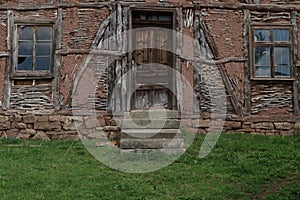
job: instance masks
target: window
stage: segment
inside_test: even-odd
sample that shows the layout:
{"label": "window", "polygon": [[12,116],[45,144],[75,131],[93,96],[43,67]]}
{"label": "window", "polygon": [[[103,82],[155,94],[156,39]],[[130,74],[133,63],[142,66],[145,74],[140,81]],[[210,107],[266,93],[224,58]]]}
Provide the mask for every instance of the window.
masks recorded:
{"label": "window", "polygon": [[253,77],[256,78],[291,78],[292,71],[291,46],[291,28],[287,26],[288,27],[279,26],[281,27],[268,27],[264,26],[262,27],[257,26],[252,28],[252,55]]}
{"label": "window", "polygon": [[14,70],[15,74],[32,74],[30,75],[39,74],[50,74],[52,70],[53,56],[53,25],[17,25],[17,36],[16,34],[17,47],[16,58]]}

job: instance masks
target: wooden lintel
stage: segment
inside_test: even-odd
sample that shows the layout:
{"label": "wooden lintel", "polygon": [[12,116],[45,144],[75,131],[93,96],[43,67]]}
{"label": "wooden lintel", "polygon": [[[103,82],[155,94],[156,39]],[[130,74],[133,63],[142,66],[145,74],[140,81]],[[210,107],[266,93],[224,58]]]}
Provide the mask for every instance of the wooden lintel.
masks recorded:
{"label": "wooden lintel", "polygon": [[202,1],[194,1],[193,3],[201,8],[215,8],[219,9],[238,10],[244,10],[244,9],[260,11],[272,11],[276,12],[285,11],[300,11],[300,5],[288,5],[268,4],[255,4],[239,3],[215,2],[208,2],[206,3]]}
{"label": "wooden lintel", "polygon": [[110,6],[109,4],[105,2],[91,3],[77,3],[73,2],[75,3],[66,3],[48,4],[30,5],[1,5],[0,10],[1,11],[11,10],[18,11],[28,11],[47,10],[55,10],[61,8],[74,8],[72,7],[81,8],[96,8],[94,9],[106,7],[110,8]]}
{"label": "wooden lintel", "polygon": [[85,54],[102,55],[110,55],[114,56],[121,57],[125,55],[125,53],[118,51],[105,50],[89,49],[61,49],[56,51],[56,54],[64,55],[73,54]]}
{"label": "wooden lintel", "polygon": [[[209,8],[223,9],[234,10],[242,10],[244,9],[260,11],[272,11],[276,12],[285,11],[300,11],[300,5],[288,5],[266,4],[250,4],[244,3],[210,2],[197,1],[193,1],[193,4],[184,4],[180,5],[174,4],[167,4],[163,3],[154,5],[157,7],[161,7],[165,8],[170,7],[179,7],[183,6],[186,7]],[[73,2],[75,3],[61,3],[51,4],[29,5],[3,5],[0,7],[0,11],[10,10],[21,11],[31,11],[51,9],[54,10],[60,8],[70,8],[74,7],[81,8],[98,8],[107,7],[111,9],[113,3],[102,2],[92,3],[79,3]],[[138,2],[134,1],[135,2],[130,2],[126,1],[126,2],[119,1],[123,6],[138,7],[143,6],[141,7],[153,6],[153,3]]]}

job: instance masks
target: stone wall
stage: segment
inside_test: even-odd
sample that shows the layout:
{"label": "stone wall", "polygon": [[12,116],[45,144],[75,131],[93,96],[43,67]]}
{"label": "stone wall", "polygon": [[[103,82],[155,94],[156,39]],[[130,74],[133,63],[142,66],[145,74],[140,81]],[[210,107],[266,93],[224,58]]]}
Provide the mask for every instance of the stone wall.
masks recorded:
{"label": "stone wall", "polygon": [[[117,122],[118,120],[113,119],[111,115],[103,113],[96,116],[98,117],[89,115],[83,116],[75,116],[58,113],[54,114],[28,114],[6,113],[0,113],[0,137],[5,138],[27,139],[44,140],[66,140],[92,139],[96,141],[107,141],[107,138],[113,145],[119,145],[120,131]],[[256,118],[241,118],[237,116],[227,116],[223,129],[223,132],[232,133],[247,133],[254,134],[277,135],[290,135],[300,131],[300,121],[299,117],[291,118],[281,118],[276,119],[268,117]],[[203,134],[207,133],[211,122],[210,118],[205,118],[197,119],[192,117],[181,122],[188,126],[198,130],[198,133]]]}
{"label": "stone wall", "polygon": [[61,114],[28,114],[6,113],[0,113],[0,137],[7,138],[26,139],[49,140],[62,140],[66,139],[70,140],[87,139],[105,139],[107,138],[115,144],[117,144],[119,128],[116,126],[116,122],[108,115],[100,115],[96,117],[90,116],[76,116]]}
{"label": "stone wall", "polygon": [[[227,115],[224,124],[223,128],[223,132],[230,133],[247,133],[251,134],[272,135],[291,135],[300,131],[300,117],[292,117],[286,118],[278,116],[276,117],[272,116],[250,117],[242,117],[230,115]],[[203,134],[207,133],[210,126],[211,120],[208,118],[203,118],[199,119],[191,119],[188,125],[194,129],[198,129],[198,133],[203,133]]]}

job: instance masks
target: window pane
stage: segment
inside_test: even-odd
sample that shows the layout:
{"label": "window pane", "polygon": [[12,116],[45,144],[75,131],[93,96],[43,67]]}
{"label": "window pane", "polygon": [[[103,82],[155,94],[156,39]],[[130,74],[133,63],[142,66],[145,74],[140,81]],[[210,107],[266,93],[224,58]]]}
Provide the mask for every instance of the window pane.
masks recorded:
{"label": "window pane", "polygon": [[20,26],[19,29],[19,40],[33,40],[33,35],[34,31],[32,30],[34,30],[32,26]]}
{"label": "window pane", "polygon": [[50,70],[50,57],[36,57],[36,66],[35,70]]}
{"label": "window pane", "polygon": [[290,52],[289,47],[274,47],[274,64],[277,65],[282,65],[289,66],[290,64]]}
{"label": "window pane", "polygon": [[290,67],[288,66],[275,66],[275,76],[286,76],[290,77]]}
{"label": "window pane", "polygon": [[31,42],[19,42],[18,53],[18,55],[31,55],[32,57],[33,53],[33,43]]}
{"label": "window pane", "polygon": [[275,72],[275,76],[290,76],[290,51],[289,47],[274,47],[274,58]]}
{"label": "window pane", "polygon": [[160,21],[171,21],[171,16],[169,15],[160,15],[159,18]]}
{"label": "window pane", "polygon": [[18,61],[17,70],[32,70],[32,57],[18,57]]}
{"label": "window pane", "polygon": [[37,32],[37,40],[51,40],[52,32],[52,28],[50,27],[38,27]]}
{"label": "window pane", "polygon": [[254,59],[255,65],[260,65],[269,66],[270,64],[270,48],[268,47],[255,47],[254,49],[254,53],[255,57]]}
{"label": "window pane", "polygon": [[49,43],[37,43],[36,50],[36,54],[37,56],[41,56],[50,55],[51,53],[51,44]]}
{"label": "window pane", "polygon": [[255,42],[264,41],[270,41],[270,34],[269,30],[261,29],[255,29],[254,32],[254,40]]}
{"label": "window pane", "polygon": [[288,42],[289,40],[289,30],[287,29],[274,29],[274,41],[281,42]]}
{"label": "window pane", "polygon": [[269,77],[271,76],[271,72],[270,68],[271,70],[270,66],[255,66],[255,77]]}

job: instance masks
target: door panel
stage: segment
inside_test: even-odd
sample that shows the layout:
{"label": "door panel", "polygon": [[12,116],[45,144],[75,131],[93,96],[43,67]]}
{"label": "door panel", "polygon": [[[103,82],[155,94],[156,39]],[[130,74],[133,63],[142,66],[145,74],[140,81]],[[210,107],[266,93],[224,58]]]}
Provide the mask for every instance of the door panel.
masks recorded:
{"label": "door panel", "polygon": [[[169,24],[165,23],[160,27],[158,22],[153,28],[153,21],[146,23],[145,19],[143,23],[139,23],[135,19],[132,27],[141,28],[135,30],[132,39],[132,45],[134,50],[132,56],[133,62],[135,66],[133,72],[134,88],[138,88],[133,95],[132,102],[132,109],[147,109],[153,106],[162,106],[169,109],[173,108],[173,94],[169,89],[173,84],[173,78],[172,71],[167,67],[172,67],[174,56],[172,52],[167,50],[172,50],[173,46],[172,32],[162,28],[171,27],[172,22],[170,19]],[[149,13],[147,18],[153,19]]]}

